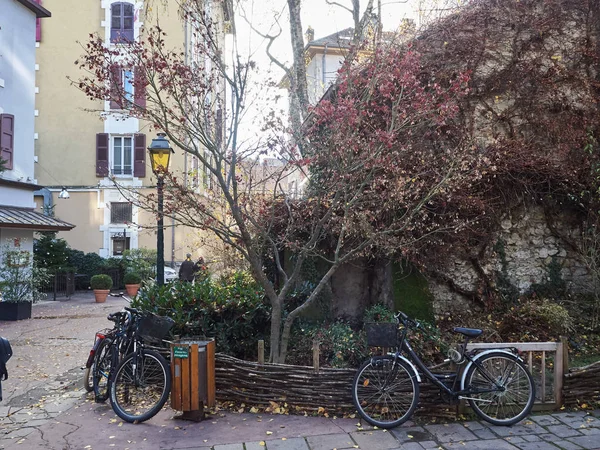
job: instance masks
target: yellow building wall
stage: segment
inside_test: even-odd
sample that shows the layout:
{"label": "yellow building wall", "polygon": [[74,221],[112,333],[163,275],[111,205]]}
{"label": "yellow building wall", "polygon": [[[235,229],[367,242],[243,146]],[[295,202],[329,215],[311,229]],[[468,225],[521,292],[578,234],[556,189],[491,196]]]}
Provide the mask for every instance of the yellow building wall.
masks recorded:
{"label": "yellow building wall", "polygon": [[85,43],[90,33],[101,32],[100,24],[104,17],[99,1],[63,0],[44,0],[44,6],[52,12],[52,17],[42,22],[42,39],[36,53],[36,59],[39,69],[36,73],[36,82],[39,92],[36,96],[36,108],[40,114],[36,117],[35,130],[38,135],[35,147],[38,160],[36,167],[36,178],[41,185],[95,185],[97,181],[95,174],[95,134],[103,131],[103,124],[98,115],[85,112],[85,109],[101,109],[104,103],[91,101],[71,83],[67,77],[78,79],[82,73],[74,63],[83,52],[81,45]]}
{"label": "yellow building wall", "polygon": [[71,248],[82,251],[86,253],[92,252],[97,253],[103,244],[103,233],[98,230],[103,221],[103,209],[98,207],[98,195],[96,191],[89,192],[70,192],[70,199],[58,199],[58,193],[53,193],[53,197],[55,216],[65,221],[77,226],[71,230],[59,232],[56,237],[67,240]]}

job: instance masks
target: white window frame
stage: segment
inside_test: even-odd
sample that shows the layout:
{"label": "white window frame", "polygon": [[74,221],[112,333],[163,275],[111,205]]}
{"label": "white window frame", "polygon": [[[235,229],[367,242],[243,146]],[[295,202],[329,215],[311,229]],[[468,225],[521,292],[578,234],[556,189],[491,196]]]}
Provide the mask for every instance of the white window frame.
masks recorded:
{"label": "white window frame", "polygon": [[[122,134],[118,135],[110,135],[110,171],[115,177],[124,178],[133,178],[134,166],[134,150],[135,142],[133,134]],[[125,161],[125,155],[126,153],[124,143],[126,138],[130,139],[129,159],[130,157],[129,173],[122,173],[126,170]],[[120,139],[120,156],[121,162],[118,172],[116,169],[116,160],[115,156],[116,148],[116,141]]]}

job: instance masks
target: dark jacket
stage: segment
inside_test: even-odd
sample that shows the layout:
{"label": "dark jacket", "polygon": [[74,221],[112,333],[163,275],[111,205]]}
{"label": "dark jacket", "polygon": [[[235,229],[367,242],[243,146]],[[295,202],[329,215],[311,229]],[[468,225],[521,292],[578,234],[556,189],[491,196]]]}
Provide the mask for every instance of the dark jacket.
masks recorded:
{"label": "dark jacket", "polygon": [[179,271],[179,279],[183,281],[188,281],[190,282],[194,280],[194,264],[191,260],[187,259],[181,265]]}

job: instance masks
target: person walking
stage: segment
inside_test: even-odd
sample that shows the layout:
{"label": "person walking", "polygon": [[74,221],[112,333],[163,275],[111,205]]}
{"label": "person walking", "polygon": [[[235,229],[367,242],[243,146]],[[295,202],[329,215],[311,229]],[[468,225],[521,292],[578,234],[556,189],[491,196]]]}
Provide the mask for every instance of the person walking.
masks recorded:
{"label": "person walking", "polygon": [[207,274],[208,274],[204,259],[202,256],[200,256],[194,266],[194,277],[196,281],[197,282],[206,278]]}
{"label": "person walking", "polygon": [[189,252],[186,256],[186,260],[182,263],[179,269],[179,279],[182,281],[192,282],[194,279],[195,264],[192,262],[191,257],[192,256]]}

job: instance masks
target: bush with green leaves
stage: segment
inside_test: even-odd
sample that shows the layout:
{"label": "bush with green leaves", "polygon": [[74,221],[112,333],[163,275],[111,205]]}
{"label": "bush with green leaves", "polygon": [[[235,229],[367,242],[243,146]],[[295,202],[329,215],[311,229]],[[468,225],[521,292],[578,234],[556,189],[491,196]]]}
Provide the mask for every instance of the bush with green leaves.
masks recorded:
{"label": "bush with green leaves", "polygon": [[171,334],[183,336],[203,336],[215,338],[218,351],[240,358],[256,360],[258,339],[268,339],[270,327],[270,308],[265,300],[263,291],[247,272],[236,272],[215,280],[208,278],[198,280],[194,283],[176,281],[167,285],[147,284],[132,302],[133,307],[172,318],[176,322]]}
{"label": "bush with green leaves", "polygon": [[142,280],[149,280],[155,278],[156,272],[157,251],[153,249],[141,248],[126,250],[123,252],[122,261],[126,273],[130,271],[139,274]]}
{"label": "bush with green leaves", "polygon": [[574,330],[574,322],[567,309],[563,306],[553,301],[545,299],[529,298],[521,299],[521,300],[507,311],[502,318],[499,328],[500,333],[505,339],[526,340],[540,341],[551,340],[558,340],[561,335],[565,335]]}
{"label": "bush with green leaves", "polygon": [[140,284],[141,282],[141,278],[139,274],[135,272],[126,272],[124,276],[124,282],[126,285],[130,284]]}
{"label": "bush with green leaves", "polygon": [[67,243],[64,239],[59,239],[55,237],[55,233],[42,233],[34,242],[34,261],[37,267],[47,269],[49,272],[54,273],[64,270],[69,266],[69,256],[70,250]]}
{"label": "bush with green leaves", "polygon": [[103,274],[99,274],[91,277],[90,283],[91,289],[96,290],[108,290],[112,288],[113,282],[112,278],[108,275]]}
{"label": "bush with green leaves", "polygon": [[47,269],[38,267],[35,262],[31,262],[31,253],[26,251],[14,250],[9,250],[6,246],[2,251],[2,258],[0,264],[0,289],[2,301],[9,302],[36,302],[45,298],[46,294],[42,293],[41,290],[51,277]]}

